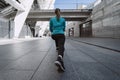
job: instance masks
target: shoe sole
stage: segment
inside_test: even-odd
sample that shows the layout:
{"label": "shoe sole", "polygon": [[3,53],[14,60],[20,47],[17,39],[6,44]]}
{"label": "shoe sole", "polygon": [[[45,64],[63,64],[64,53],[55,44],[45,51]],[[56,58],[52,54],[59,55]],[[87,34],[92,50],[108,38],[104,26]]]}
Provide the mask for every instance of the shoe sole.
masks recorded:
{"label": "shoe sole", "polygon": [[55,65],[63,71],[65,71],[65,69],[64,69],[59,61],[55,61]]}

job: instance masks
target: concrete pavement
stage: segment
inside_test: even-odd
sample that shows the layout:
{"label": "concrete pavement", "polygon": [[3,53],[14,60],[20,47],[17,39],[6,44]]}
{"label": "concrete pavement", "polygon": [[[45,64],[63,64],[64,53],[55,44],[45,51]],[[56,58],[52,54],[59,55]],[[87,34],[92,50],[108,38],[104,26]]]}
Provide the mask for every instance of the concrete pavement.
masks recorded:
{"label": "concrete pavement", "polygon": [[57,53],[55,49],[55,45],[53,40],[52,39],[48,37],[49,38],[40,38],[35,40],[25,41],[24,42],[8,44],[4,45],[0,45],[0,80],[120,80],[120,53],[115,51],[110,50],[95,46],[79,42],[74,40],[68,39],[66,39],[65,48],[64,62],[65,64],[66,70],[64,73],[60,73],[57,71],[57,67],[54,65],[54,61],[55,61],[57,57]]}

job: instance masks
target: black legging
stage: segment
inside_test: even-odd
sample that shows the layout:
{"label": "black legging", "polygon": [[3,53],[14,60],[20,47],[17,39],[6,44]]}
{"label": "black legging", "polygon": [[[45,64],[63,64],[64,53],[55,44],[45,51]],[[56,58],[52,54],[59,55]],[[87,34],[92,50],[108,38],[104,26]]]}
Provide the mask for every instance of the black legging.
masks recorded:
{"label": "black legging", "polygon": [[63,58],[64,54],[64,52],[65,48],[64,50],[65,39],[65,35],[63,34],[54,34],[56,35],[52,35],[52,39],[56,40],[55,41],[56,47],[58,47],[58,55],[61,55]]}

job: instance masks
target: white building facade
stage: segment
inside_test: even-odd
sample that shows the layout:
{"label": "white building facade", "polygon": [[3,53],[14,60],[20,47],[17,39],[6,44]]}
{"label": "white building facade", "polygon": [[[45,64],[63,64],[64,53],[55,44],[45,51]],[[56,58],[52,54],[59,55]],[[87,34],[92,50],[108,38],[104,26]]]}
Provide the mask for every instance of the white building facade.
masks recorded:
{"label": "white building facade", "polygon": [[[44,33],[47,28],[48,30],[49,25],[49,21],[37,21],[35,29],[36,33],[35,31],[35,35],[37,35],[41,37],[44,36]],[[40,10],[41,9],[54,9],[54,6],[55,0],[38,0]]]}
{"label": "white building facade", "polygon": [[[1,8],[0,11],[1,9],[0,14],[0,38],[24,38],[30,36],[28,37],[33,37],[33,35],[31,31],[30,27],[26,22],[27,17],[31,9],[34,2],[34,1],[38,1],[37,2],[39,6],[39,10],[44,9],[52,9],[54,8],[54,4],[55,0],[5,0],[5,3],[9,4],[11,6],[9,6],[5,9],[2,10]],[[11,15],[13,11],[13,14],[15,10],[16,11],[16,15],[8,19],[9,18],[4,18],[4,14],[8,15],[8,13],[11,13]],[[45,26],[47,26],[46,23],[41,23]],[[44,31],[44,27],[43,29],[42,31]],[[11,9],[15,8],[14,9],[14,10]],[[41,33],[43,32],[39,32]],[[38,24],[37,25],[38,27]],[[41,24],[40,25],[41,27]],[[35,26],[34,27],[35,29]]]}

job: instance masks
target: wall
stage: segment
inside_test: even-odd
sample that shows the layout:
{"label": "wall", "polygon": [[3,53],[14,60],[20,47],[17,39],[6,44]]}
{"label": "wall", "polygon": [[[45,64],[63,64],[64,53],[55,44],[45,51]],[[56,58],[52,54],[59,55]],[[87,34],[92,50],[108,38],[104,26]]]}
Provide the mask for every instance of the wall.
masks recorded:
{"label": "wall", "polygon": [[73,35],[74,33],[73,37],[79,37],[79,31],[80,33],[79,28],[80,21],[75,21],[69,22],[69,20],[66,24],[66,36],[69,36],[69,29],[74,28],[74,32]]}
{"label": "wall", "polygon": [[[0,39],[4,39],[13,38],[14,32],[14,22],[15,21],[11,20],[10,21],[3,18],[0,18]],[[26,25],[24,25],[21,32],[20,31],[20,36],[18,37],[22,38],[25,38],[27,36],[32,36],[32,34],[29,27]]]}
{"label": "wall", "polygon": [[92,16],[93,24],[92,23],[93,35],[95,37],[105,37],[116,38],[120,38],[120,0],[102,0],[102,2],[93,8]]}
{"label": "wall", "polygon": [[9,21],[7,20],[0,19],[0,38],[8,38],[9,28]]}
{"label": "wall", "polygon": [[21,30],[19,38],[22,38],[33,37],[33,36],[31,32],[30,27],[26,25],[25,24],[22,28],[22,30]]}

